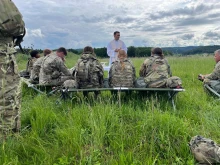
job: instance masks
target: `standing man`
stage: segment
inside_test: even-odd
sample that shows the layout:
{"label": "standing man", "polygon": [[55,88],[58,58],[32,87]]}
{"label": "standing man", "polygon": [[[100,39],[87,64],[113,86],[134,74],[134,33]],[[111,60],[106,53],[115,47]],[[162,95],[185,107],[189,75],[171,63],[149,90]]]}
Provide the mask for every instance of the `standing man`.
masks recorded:
{"label": "standing man", "polygon": [[18,131],[20,127],[20,115],[19,111],[20,107],[20,94],[19,85],[20,79],[18,73],[18,68],[15,60],[15,56],[16,51],[14,47],[20,44],[25,33],[25,25],[22,19],[22,15],[21,14],[15,5],[11,0],[0,0],[0,9],[1,13],[0,18],[0,73],[0,140],[1,140],[12,133]]}
{"label": "standing man", "polygon": [[120,38],[120,33],[119,31],[115,31],[114,34],[114,40],[111,41],[107,46],[107,53],[110,58],[110,64],[115,61],[117,60],[117,55],[119,50],[124,50],[126,54],[127,52],[127,48],[123,41],[122,41],[118,38]]}
{"label": "standing man", "polygon": [[57,51],[48,55],[43,59],[40,70],[39,79],[39,84],[44,85],[53,85],[57,86],[58,85],[62,85],[65,80],[73,79],[73,77],[71,73],[67,68],[64,63],[65,56],[67,55],[67,52],[65,48],[64,47],[60,47]]}

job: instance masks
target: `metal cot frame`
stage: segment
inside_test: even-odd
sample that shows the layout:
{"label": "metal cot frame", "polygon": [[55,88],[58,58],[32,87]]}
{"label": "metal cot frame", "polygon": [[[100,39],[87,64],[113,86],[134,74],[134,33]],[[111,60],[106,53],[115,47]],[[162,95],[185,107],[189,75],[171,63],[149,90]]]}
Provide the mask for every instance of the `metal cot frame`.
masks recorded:
{"label": "metal cot frame", "polygon": [[[27,79],[22,78],[22,81],[30,88],[31,88],[41,94],[45,94],[46,93],[48,97],[56,92],[61,91],[61,99],[65,99],[69,97],[69,93],[76,92],[86,92],[105,91],[117,91],[120,97],[121,94],[121,92],[128,91],[143,91],[162,92],[167,92],[168,98],[171,102],[174,110],[176,110],[176,105],[174,99],[175,96],[180,92],[182,92],[186,90],[181,88],[176,89],[168,88],[130,88],[122,87],[104,88],[97,88],[81,89],[71,88],[63,89],[60,87],[58,87],[52,88],[53,86],[48,85],[44,85],[34,84],[30,83]],[[51,87],[51,91],[47,92],[44,90],[41,89],[44,88],[44,89],[48,88]],[[206,88],[210,88],[209,86]],[[218,96],[220,97],[219,93]],[[209,89],[212,90],[214,89]],[[119,101],[120,99],[119,97]]]}

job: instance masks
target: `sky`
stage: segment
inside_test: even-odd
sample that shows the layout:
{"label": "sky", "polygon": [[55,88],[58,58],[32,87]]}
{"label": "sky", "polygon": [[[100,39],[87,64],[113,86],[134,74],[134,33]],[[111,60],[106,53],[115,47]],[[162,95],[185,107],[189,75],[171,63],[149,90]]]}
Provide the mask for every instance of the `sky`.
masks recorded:
{"label": "sky", "polygon": [[166,47],[183,46],[218,45],[220,45],[220,0],[86,0],[82,1],[78,0],[12,0],[16,5],[22,14],[25,22],[27,33],[21,46],[29,47],[31,46],[37,49],[43,49],[47,48],[54,49],[61,47],[77,49],[87,46],[91,46],[96,48],[105,47],[113,38],[113,31],[120,31],[121,39],[128,46]]}

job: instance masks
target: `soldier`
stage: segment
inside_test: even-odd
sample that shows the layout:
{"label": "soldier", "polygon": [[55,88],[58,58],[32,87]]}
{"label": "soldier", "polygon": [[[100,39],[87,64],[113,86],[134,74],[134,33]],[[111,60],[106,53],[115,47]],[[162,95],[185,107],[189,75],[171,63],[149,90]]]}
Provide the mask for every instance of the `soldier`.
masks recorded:
{"label": "soldier", "polygon": [[0,11],[2,12],[0,16],[0,74],[0,91],[1,89],[0,96],[0,138],[3,138],[7,136],[12,132],[17,132],[20,127],[20,116],[19,112],[20,106],[20,94],[19,85],[20,79],[18,73],[18,68],[15,60],[15,56],[16,51],[13,46],[19,45],[25,33],[24,23],[22,19],[22,15],[21,14],[15,5],[11,0],[0,0]]}
{"label": "soldier", "polygon": [[30,82],[34,84],[38,84],[39,82],[39,75],[42,62],[45,56],[49,55],[52,51],[49,49],[45,49],[43,52],[44,56],[37,59],[35,63],[34,61],[32,72],[31,70]]}
{"label": "soldier", "polygon": [[142,65],[140,69],[139,74],[142,77],[144,77],[145,82],[148,88],[149,87],[166,87],[166,82],[168,77],[169,78],[171,75],[170,67],[166,59],[165,59],[161,48],[152,48],[151,53],[151,57],[146,59]]}
{"label": "soldier", "polygon": [[123,50],[119,50],[118,53],[117,59],[116,61],[112,63],[112,65],[110,69],[109,76],[109,83],[110,87],[134,87],[135,80],[136,78],[136,74],[135,69],[132,63],[128,58],[127,60],[127,55],[125,51]]}
{"label": "soldier", "polygon": [[75,78],[79,86],[79,88],[93,88],[102,87],[103,85],[103,80],[104,72],[103,68],[101,64],[96,57],[96,56],[92,47],[88,46],[86,46],[83,51],[82,55],[78,61],[77,62],[75,70]]}
{"label": "soldier", "polygon": [[69,79],[73,79],[72,75],[65,65],[64,64],[64,58],[67,54],[66,48],[60,47],[56,52],[52,53],[44,58],[41,65],[39,79],[39,84],[44,85],[53,85],[57,86],[58,85],[62,85],[64,81]]}
{"label": "soldier", "polygon": [[27,63],[27,70],[26,70],[29,75],[31,75],[31,71],[32,73],[34,63],[36,62],[39,57],[40,59],[40,55],[38,51],[37,50],[33,50],[30,52],[31,58],[30,57]]}
{"label": "soldier", "polygon": [[200,74],[198,75],[198,79],[204,82],[204,84],[207,84],[211,86],[215,90],[219,93],[220,93],[220,49],[216,50],[214,53],[214,57],[216,64],[214,69],[212,73],[205,75]]}

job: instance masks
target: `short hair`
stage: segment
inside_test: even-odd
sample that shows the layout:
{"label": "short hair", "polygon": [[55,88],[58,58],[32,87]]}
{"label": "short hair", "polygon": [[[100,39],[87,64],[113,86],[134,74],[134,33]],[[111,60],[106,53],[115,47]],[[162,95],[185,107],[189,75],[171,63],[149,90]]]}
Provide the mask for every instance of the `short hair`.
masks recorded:
{"label": "short hair", "polygon": [[116,35],[116,34],[121,32],[117,31],[116,31],[112,34]]}
{"label": "short hair", "polygon": [[44,55],[45,56],[51,53],[52,51],[49,49],[44,49],[43,53]]}
{"label": "short hair", "polygon": [[218,53],[220,56],[220,49],[219,49],[214,52],[214,53]]}
{"label": "short hair", "polygon": [[63,47],[61,47],[57,49],[57,52],[63,52],[66,57],[67,53],[67,52],[65,48]]}
{"label": "short hair", "polygon": [[32,50],[30,53],[31,57],[36,57],[37,53],[38,54],[40,53],[36,50]]}
{"label": "short hair", "polygon": [[155,54],[162,55],[163,53],[162,49],[158,47],[154,48],[152,48],[151,51],[154,55]]}
{"label": "short hair", "polygon": [[85,48],[84,46],[83,53],[94,53],[94,51],[92,47],[88,46],[86,46]]}

